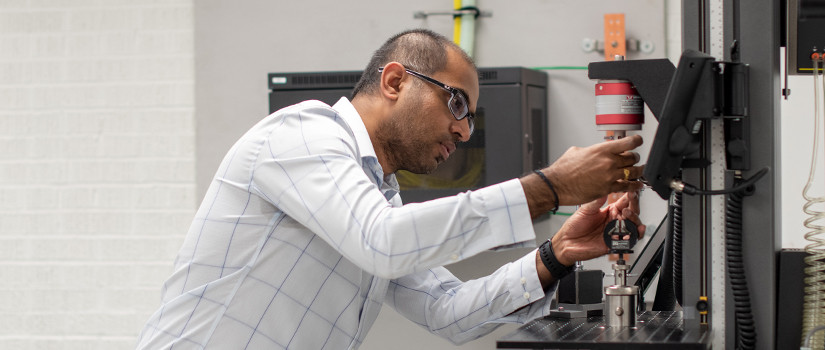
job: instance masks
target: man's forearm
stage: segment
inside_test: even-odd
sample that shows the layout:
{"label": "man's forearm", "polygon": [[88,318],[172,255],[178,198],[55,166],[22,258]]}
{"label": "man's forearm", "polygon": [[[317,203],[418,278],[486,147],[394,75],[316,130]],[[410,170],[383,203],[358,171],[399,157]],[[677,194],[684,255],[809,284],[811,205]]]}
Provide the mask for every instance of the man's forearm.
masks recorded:
{"label": "man's forearm", "polygon": [[552,191],[537,174],[533,173],[532,174],[525,176],[520,179],[527,201],[532,220],[551,210],[555,207],[558,200]]}

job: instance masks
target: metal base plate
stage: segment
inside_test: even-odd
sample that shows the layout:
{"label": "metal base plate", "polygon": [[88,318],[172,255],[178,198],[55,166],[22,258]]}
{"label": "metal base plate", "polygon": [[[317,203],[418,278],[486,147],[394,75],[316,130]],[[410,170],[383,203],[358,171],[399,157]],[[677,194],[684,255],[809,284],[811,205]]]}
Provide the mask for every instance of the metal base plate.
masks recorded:
{"label": "metal base plate", "polygon": [[497,341],[497,348],[502,349],[663,349],[708,349],[712,332],[705,327],[697,327],[693,329],[685,329],[681,312],[669,312],[648,311],[637,315],[637,327],[621,328],[607,328],[602,316],[574,319],[565,319],[549,317],[533,320]]}

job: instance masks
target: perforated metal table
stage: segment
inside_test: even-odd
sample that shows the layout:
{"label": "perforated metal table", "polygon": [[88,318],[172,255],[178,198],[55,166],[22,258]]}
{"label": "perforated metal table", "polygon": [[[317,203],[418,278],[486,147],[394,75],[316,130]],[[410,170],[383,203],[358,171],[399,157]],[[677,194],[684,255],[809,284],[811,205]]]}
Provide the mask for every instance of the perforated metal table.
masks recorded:
{"label": "perforated metal table", "polygon": [[497,348],[502,349],[678,349],[705,350],[709,348],[711,333],[707,328],[698,326],[694,329],[685,329],[681,312],[652,312],[648,311],[637,316],[637,327],[629,328],[606,328],[603,316],[575,319],[553,318],[549,317],[533,320],[497,341]]}

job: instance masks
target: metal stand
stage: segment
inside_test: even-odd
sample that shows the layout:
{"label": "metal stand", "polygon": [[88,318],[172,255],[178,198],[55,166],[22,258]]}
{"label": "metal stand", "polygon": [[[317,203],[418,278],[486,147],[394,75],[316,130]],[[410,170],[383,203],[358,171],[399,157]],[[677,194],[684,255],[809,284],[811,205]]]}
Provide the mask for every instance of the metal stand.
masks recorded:
{"label": "metal stand", "polygon": [[565,319],[584,318],[598,316],[602,316],[605,303],[587,304],[568,304],[560,303],[558,308],[550,311],[549,317]]}
{"label": "metal stand", "polygon": [[594,316],[601,316],[605,305],[602,301],[602,282],[604,274],[601,270],[584,270],[583,266],[581,262],[577,262],[575,270],[569,275],[564,277],[559,283],[557,290],[558,308],[550,311],[550,316],[569,319],[574,318],[584,318]]}
{"label": "metal stand", "polygon": [[628,266],[625,262],[621,254],[618,262],[613,265],[615,280],[615,284],[604,288],[606,304],[605,312],[607,319],[607,326],[613,328],[630,327],[634,327],[636,323],[636,303],[639,291],[639,286],[628,286],[626,281]]}

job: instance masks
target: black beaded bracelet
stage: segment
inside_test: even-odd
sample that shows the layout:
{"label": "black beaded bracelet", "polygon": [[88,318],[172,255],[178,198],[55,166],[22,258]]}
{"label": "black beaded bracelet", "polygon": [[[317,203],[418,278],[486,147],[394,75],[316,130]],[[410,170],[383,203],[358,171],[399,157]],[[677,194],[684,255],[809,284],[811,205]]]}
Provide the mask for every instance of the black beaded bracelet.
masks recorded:
{"label": "black beaded bracelet", "polygon": [[541,170],[534,170],[535,173],[539,175],[541,179],[545,182],[552,192],[554,197],[554,208],[550,210],[554,215],[556,212],[559,208],[559,199],[557,193],[552,184],[549,180]]}
{"label": "black beaded bracelet", "polygon": [[565,266],[558,261],[552,249],[552,244],[550,240],[548,240],[539,247],[539,251],[540,257],[545,267],[549,270],[551,274],[557,282],[565,276],[573,271],[573,266]]}

